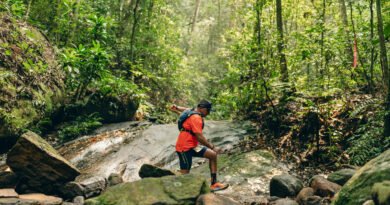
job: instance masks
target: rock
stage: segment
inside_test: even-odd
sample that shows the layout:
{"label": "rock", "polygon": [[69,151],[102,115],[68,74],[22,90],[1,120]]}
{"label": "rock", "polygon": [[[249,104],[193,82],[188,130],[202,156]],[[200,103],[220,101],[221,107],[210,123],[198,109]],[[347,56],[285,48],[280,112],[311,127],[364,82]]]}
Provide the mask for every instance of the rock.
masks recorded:
{"label": "rock", "polygon": [[62,204],[63,200],[60,198],[37,193],[35,194],[31,194],[19,195],[19,198],[0,198],[0,204],[3,205],[16,205],[14,204],[21,205],[58,205]]}
{"label": "rock", "polygon": [[390,203],[390,181],[387,180],[380,183],[375,183],[372,189],[372,198],[376,205],[389,205]]}
{"label": "rock", "polygon": [[53,205],[58,205],[62,204],[63,200],[60,198],[52,196],[50,196],[43,194],[37,193],[33,193],[35,194],[29,194],[19,195],[19,198],[23,200],[32,201],[36,201],[37,203],[35,204]]}
{"label": "rock", "polygon": [[103,122],[108,123],[114,123],[134,120],[135,115],[139,105],[137,98],[132,95],[128,93],[122,93],[120,97],[116,95],[109,93],[104,93],[98,90],[89,98],[85,106],[81,109],[81,113],[89,114],[93,113],[98,112],[101,117],[103,118]]}
{"label": "rock", "polygon": [[105,190],[107,186],[107,183],[105,178],[101,176],[85,175],[80,175],[80,176],[76,178],[76,182],[78,182],[84,189],[84,196],[87,198],[91,198],[89,197],[95,196],[99,194]]}
{"label": "rock", "polygon": [[291,175],[287,174],[282,174],[284,175],[279,175],[275,176],[271,179],[270,186],[270,196],[287,197],[295,197],[303,187],[303,185],[302,181],[295,177]]}
{"label": "rock", "polygon": [[[243,204],[245,203],[250,204],[252,199],[254,196],[252,191],[250,192],[245,190],[252,190],[256,186],[256,194],[263,195],[269,195],[270,183],[272,177],[286,172],[288,168],[279,162],[275,156],[270,152],[265,150],[260,149],[248,152],[234,152],[230,154],[225,154],[218,156],[218,167],[224,167],[218,171],[218,179],[230,185],[229,189],[225,192],[229,192],[229,196]],[[202,163],[198,168],[191,169],[191,173],[198,173],[206,178],[210,178],[209,163]],[[226,140],[226,138],[218,137],[218,140]],[[218,130],[226,130],[227,127],[222,127]],[[223,136],[219,132],[215,135]],[[229,145],[228,141],[224,144]]]}
{"label": "rock", "polygon": [[302,189],[299,193],[296,198],[296,201],[300,204],[306,204],[307,200],[308,197],[313,196],[314,196],[314,189],[313,189],[310,187],[306,187]]}
{"label": "rock", "polygon": [[116,173],[113,173],[109,175],[108,180],[108,186],[113,186],[118,184],[123,183],[123,179],[121,175]]}
{"label": "rock", "polygon": [[[252,197],[246,196],[241,197],[243,198],[237,199],[239,203],[239,204],[243,204],[258,205],[268,205],[269,203],[269,201],[267,197],[263,196],[250,196]],[[230,194],[229,197],[231,197]]]}
{"label": "rock", "polygon": [[269,196],[268,199],[269,202],[272,202],[282,198],[275,196]]}
{"label": "rock", "polygon": [[32,190],[50,194],[55,194],[59,187],[63,186],[66,182],[74,180],[80,173],[74,166],[56,152],[57,151],[44,140],[36,134],[32,132],[27,132],[20,137],[18,141],[8,154],[6,162],[9,167],[19,176],[24,179],[22,184],[27,185]]}
{"label": "rock", "polygon": [[159,178],[145,178],[139,181],[123,183],[109,188],[101,195],[95,198],[86,200],[86,204],[90,205],[108,202],[116,205],[139,204],[194,204],[199,195],[205,194],[210,192],[209,187],[209,182],[203,177],[191,174],[185,174],[187,175],[173,176],[167,176]]}
{"label": "rock", "polygon": [[197,205],[237,205],[241,204],[229,198],[222,196],[214,194],[208,193],[210,194],[206,194],[202,195],[197,199],[196,204]]}
{"label": "rock", "polygon": [[270,203],[270,205],[300,205],[297,202],[291,199],[287,198],[282,198],[284,199],[279,199]]}
{"label": "rock", "polygon": [[[65,98],[63,94],[65,89],[65,74],[62,68],[58,64],[55,51],[46,38],[38,29],[28,25],[28,23],[22,20],[18,20],[6,14],[8,12],[1,12],[0,17],[0,42],[1,46],[0,65],[1,80],[0,85],[0,153],[5,153],[15,144],[22,131],[34,124],[44,129],[43,124],[41,120],[51,111],[56,110],[57,106],[61,104]],[[4,54],[6,48],[12,54],[9,56]],[[28,49],[22,48],[26,45]]]}
{"label": "rock", "polygon": [[342,186],[356,173],[356,170],[352,169],[343,169],[339,170],[330,174],[327,178],[330,181],[338,184]]}
{"label": "rock", "polygon": [[40,205],[38,201],[34,200],[30,200],[15,198],[0,198],[0,205],[35,205],[39,204]]}
{"label": "rock", "polygon": [[362,204],[366,201],[371,199],[371,189],[375,183],[382,182],[386,180],[390,180],[390,149],[389,149],[377,157],[373,159],[367,163],[355,173],[353,177],[344,185],[338,194],[337,194],[333,203],[336,205],[351,205]]}
{"label": "rock", "polygon": [[73,203],[76,205],[83,205],[85,201],[85,200],[83,196],[78,196],[73,199]]}
{"label": "rock", "polygon": [[89,198],[98,195],[106,189],[107,185],[105,178],[101,176],[96,176],[88,174],[85,174],[78,176],[75,180],[66,184],[61,190],[61,195],[65,197],[67,199],[72,199],[78,196],[84,196],[85,198]]}
{"label": "rock", "polygon": [[84,187],[78,183],[73,181],[72,182],[68,182],[65,186],[60,189],[61,196],[62,196],[66,199],[71,199],[77,196],[84,196]]}
{"label": "rock", "polygon": [[16,193],[14,189],[0,189],[0,198],[18,198],[19,195]]}
{"label": "rock", "polygon": [[317,205],[328,204],[326,203],[322,203],[323,199],[319,196],[317,196],[313,195],[315,196],[310,196],[306,198],[304,202],[303,201],[302,205]]}
{"label": "rock", "polygon": [[71,202],[64,202],[60,205],[77,205]]}
{"label": "rock", "polygon": [[0,188],[15,188],[18,181],[18,178],[16,174],[11,171],[2,171],[4,172],[0,172]]}
{"label": "rock", "polygon": [[139,171],[139,175],[141,178],[154,177],[161,177],[171,175],[175,175],[172,171],[163,169],[160,168],[149,164],[143,164],[140,169]]}
{"label": "rock", "polygon": [[319,196],[324,197],[333,197],[341,188],[341,186],[335,183],[329,181],[323,177],[318,175],[315,175],[310,181],[310,186],[314,189],[314,193]]}

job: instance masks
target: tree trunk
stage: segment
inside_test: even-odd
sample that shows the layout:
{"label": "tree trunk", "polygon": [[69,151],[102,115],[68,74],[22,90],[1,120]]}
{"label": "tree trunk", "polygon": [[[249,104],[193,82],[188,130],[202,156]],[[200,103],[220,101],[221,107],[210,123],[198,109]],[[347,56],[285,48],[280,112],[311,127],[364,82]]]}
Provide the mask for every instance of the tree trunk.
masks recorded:
{"label": "tree trunk", "polygon": [[135,43],[136,30],[139,22],[138,7],[139,9],[140,0],[137,0],[135,3],[135,5],[133,11],[133,22],[131,35],[130,50],[130,61],[133,62],[135,61],[134,51]]}
{"label": "tree trunk", "polygon": [[347,62],[345,66],[349,69],[351,67],[353,58],[353,52],[351,44],[349,38],[350,40],[350,32],[348,24],[347,11],[346,7],[345,0],[339,0],[341,17],[342,17],[342,21],[344,26],[345,44],[345,51],[347,54]]}
{"label": "tree trunk", "polygon": [[385,107],[384,128],[384,137],[386,137],[390,136],[390,112],[389,114],[390,108],[390,85],[389,70],[387,58],[387,54],[384,35],[383,27],[383,23],[381,11],[381,0],[376,0],[377,13],[378,29],[379,40],[380,44],[381,64],[383,72],[384,78],[383,77],[385,86],[387,89],[387,98],[385,103]]}
{"label": "tree trunk", "polygon": [[321,25],[321,33],[320,46],[321,52],[320,50],[321,56],[321,68],[319,74],[319,78],[322,84],[323,79],[324,75],[326,61],[324,52],[325,48],[324,49],[325,34],[325,30],[326,12],[326,0],[323,0],[322,3],[322,9],[321,20],[322,18]]}
{"label": "tree trunk", "polygon": [[353,51],[353,61],[352,66],[354,70],[358,65],[358,54],[357,41],[357,37],[355,28],[353,13],[353,9],[352,2],[349,3],[350,11],[351,21],[353,36],[354,36]]}
{"label": "tree trunk", "polygon": [[188,35],[187,48],[186,46],[185,51],[187,55],[189,54],[192,42],[192,33],[194,32],[199,13],[201,0],[196,0],[195,6],[194,13],[191,23],[191,27],[190,27]]}
{"label": "tree trunk", "polygon": [[196,0],[195,10],[194,11],[194,15],[192,20],[191,33],[195,30],[195,28],[199,12],[201,0]]}
{"label": "tree trunk", "polygon": [[31,7],[33,0],[30,0],[28,4],[27,10],[25,15],[25,19],[27,22],[28,19],[31,8]]}
{"label": "tree trunk", "polygon": [[373,0],[370,0],[370,42],[371,48],[370,65],[370,72],[369,87],[370,91],[372,94],[374,93],[373,88],[374,85],[373,80],[374,61],[374,55],[375,51],[374,46],[373,40],[374,42],[374,21],[373,23],[374,17],[373,4]]}
{"label": "tree trunk", "polygon": [[72,12],[74,17],[71,23],[72,23],[72,26],[70,36],[67,40],[67,45],[69,45],[69,43],[73,43],[77,27],[78,23],[78,19],[80,3],[80,0],[77,0],[75,4],[75,7],[73,12]]}
{"label": "tree trunk", "polygon": [[280,60],[280,64],[281,80],[283,82],[288,82],[288,75],[287,62],[286,57],[284,51],[285,47],[283,33],[283,28],[282,9],[282,4],[281,0],[276,0],[276,10],[277,20],[278,40],[278,48]]}

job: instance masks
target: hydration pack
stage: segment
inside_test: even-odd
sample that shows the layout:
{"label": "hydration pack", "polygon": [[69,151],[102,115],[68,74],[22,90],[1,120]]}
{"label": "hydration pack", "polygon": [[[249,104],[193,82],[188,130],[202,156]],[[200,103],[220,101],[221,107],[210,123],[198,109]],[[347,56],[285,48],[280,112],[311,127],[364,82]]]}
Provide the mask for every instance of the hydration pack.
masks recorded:
{"label": "hydration pack", "polygon": [[[196,114],[201,116],[203,115],[200,113],[193,110],[195,109],[190,109],[183,111],[180,116],[178,122],[178,127],[179,131],[184,131],[188,132],[192,134],[195,134],[191,131],[193,130],[187,130],[183,127],[183,123],[191,116],[195,114]],[[204,121],[202,116],[202,119],[202,130],[204,127]]]}

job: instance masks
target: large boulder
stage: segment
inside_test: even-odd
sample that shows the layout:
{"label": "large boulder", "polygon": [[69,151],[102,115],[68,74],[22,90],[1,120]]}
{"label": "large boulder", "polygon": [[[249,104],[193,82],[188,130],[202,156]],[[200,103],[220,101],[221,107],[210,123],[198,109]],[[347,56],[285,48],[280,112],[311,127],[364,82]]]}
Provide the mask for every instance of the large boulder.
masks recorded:
{"label": "large boulder", "polygon": [[374,184],[380,182],[387,180],[390,180],[390,149],[373,159],[367,163],[355,173],[353,177],[345,184],[337,195],[334,201],[334,205],[351,205],[362,204],[367,200],[371,199],[371,190]]}
{"label": "large boulder", "polygon": [[80,173],[75,167],[60,155],[58,154],[56,150],[52,147],[44,140],[36,134],[29,131],[21,136],[15,145],[10,151],[7,158],[6,163],[22,180],[19,184],[21,189],[16,189],[21,191],[25,190],[34,191],[50,194],[55,194],[59,187],[61,187],[66,183],[75,179]]}
{"label": "large boulder", "polygon": [[286,197],[295,197],[300,191],[303,187],[303,185],[302,181],[295,177],[291,175],[287,174],[281,174],[283,175],[278,175],[273,177],[270,182],[270,194],[271,196]]}
{"label": "large boulder", "polygon": [[379,183],[375,183],[372,189],[372,198],[376,205],[389,205],[390,203],[390,181],[386,181]]}
{"label": "large boulder", "polygon": [[311,178],[310,186],[314,189],[314,193],[319,196],[326,197],[333,197],[341,188],[341,186],[335,183],[329,181],[325,178],[322,176],[317,175]]}
{"label": "large boulder", "polygon": [[154,177],[161,177],[171,175],[175,175],[172,171],[168,170],[162,169],[153,165],[147,164],[143,164],[140,169],[139,171],[139,175],[141,178]]}
{"label": "large boulder", "polygon": [[206,194],[202,195],[197,199],[196,204],[197,205],[237,205],[241,204],[237,202],[232,199],[222,196],[214,194],[208,193],[210,194]]}
{"label": "large boulder", "polygon": [[[42,119],[50,114],[63,102],[65,86],[64,82],[65,76],[56,59],[56,54],[53,48],[42,33],[35,28],[29,25],[24,21],[20,21],[2,12],[0,15],[0,114],[0,153],[6,153],[16,142],[17,138],[23,130],[34,125],[41,126],[49,126],[49,121],[43,122]],[[36,122],[41,121],[41,123]]]}
{"label": "large boulder", "polygon": [[145,204],[194,204],[196,200],[199,196],[210,192],[209,187],[209,183],[205,178],[191,174],[185,174],[187,175],[173,176],[167,176],[159,178],[146,178],[138,181],[119,184],[109,188],[101,195],[95,198],[87,200],[85,204],[90,205],[103,204],[106,203],[120,205],[124,205],[137,204],[141,205]]}
{"label": "large boulder", "polygon": [[343,185],[355,174],[356,170],[352,169],[342,169],[340,170],[339,170],[330,174],[328,174],[330,175],[326,178],[330,181],[338,184],[342,186]]}

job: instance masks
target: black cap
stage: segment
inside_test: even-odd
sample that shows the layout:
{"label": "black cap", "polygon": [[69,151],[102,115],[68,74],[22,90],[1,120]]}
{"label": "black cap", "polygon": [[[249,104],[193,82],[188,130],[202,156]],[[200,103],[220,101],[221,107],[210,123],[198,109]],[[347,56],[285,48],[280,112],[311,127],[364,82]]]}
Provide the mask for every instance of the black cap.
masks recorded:
{"label": "black cap", "polygon": [[207,108],[210,112],[212,108],[212,103],[207,100],[204,100],[204,99],[200,101],[198,105],[199,108]]}

